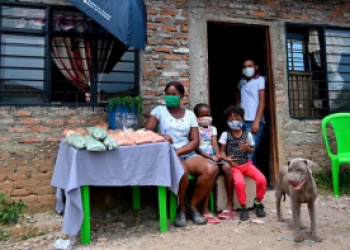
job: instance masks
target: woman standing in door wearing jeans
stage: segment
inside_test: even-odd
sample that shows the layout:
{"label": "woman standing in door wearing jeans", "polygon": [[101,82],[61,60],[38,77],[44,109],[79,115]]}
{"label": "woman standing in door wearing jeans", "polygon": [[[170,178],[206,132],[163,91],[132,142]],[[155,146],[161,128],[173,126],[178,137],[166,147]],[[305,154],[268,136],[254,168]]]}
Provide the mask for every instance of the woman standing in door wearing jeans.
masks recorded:
{"label": "woman standing in door wearing jeans", "polygon": [[[255,145],[255,149],[257,149],[259,145],[264,134],[264,130],[265,120],[264,116],[265,100],[265,78],[261,76],[258,72],[258,66],[253,59],[249,59],[244,60],[242,67],[242,73],[244,77],[242,78],[237,86],[239,92],[237,94],[237,103],[239,103],[244,110],[245,114],[245,123],[244,127],[245,131],[252,133],[254,139]],[[253,162],[254,165],[257,166],[256,158],[254,152],[248,156]]]}
{"label": "woman standing in door wearing jeans", "polygon": [[164,98],[166,105],[158,106],[153,109],[145,124],[145,128],[151,130],[156,130],[168,141],[173,145],[184,169],[184,174],[180,181],[178,195],[179,202],[178,211],[174,223],[175,226],[180,227],[186,226],[185,195],[189,183],[188,174],[197,175],[196,187],[192,198],[189,205],[190,217],[195,224],[206,224],[207,220],[198,212],[198,205],[211,192],[218,173],[218,168],[212,163],[208,161],[203,157],[194,153],[199,145],[199,136],[197,119],[193,112],[180,106],[180,99],[184,97],[184,87],[180,82],[172,81],[166,85]]}

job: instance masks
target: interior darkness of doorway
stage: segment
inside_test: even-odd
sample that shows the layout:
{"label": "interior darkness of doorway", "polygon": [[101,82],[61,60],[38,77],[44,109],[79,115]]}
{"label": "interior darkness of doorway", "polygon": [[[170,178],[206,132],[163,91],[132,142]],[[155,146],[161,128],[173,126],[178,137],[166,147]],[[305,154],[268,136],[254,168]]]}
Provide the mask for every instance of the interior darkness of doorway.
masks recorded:
{"label": "interior darkness of doorway", "polygon": [[[217,127],[219,135],[228,128],[222,111],[229,106],[236,103],[235,91],[237,90],[237,85],[242,76],[242,63],[245,58],[254,58],[259,65],[259,73],[264,76],[267,75],[266,54],[266,48],[265,44],[266,38],[265,31],[266,27],[262,27],[243,25],[236,25],[221,23],[212,23],[208,22],[208,53],[209,75],[209,99],[213,120],[213,124]],[[258,162],[257,166],[264,174],[269,181],[270,179],[270,170],[269,161],[270,155],[269,124],[267,123],[264,137],[257,151]],[[266,111],[269,109],[265,107],[265,113],[266,121],[269,121],[269,115]],[[266,89],[268,89],[268,83],[266,83]]]}

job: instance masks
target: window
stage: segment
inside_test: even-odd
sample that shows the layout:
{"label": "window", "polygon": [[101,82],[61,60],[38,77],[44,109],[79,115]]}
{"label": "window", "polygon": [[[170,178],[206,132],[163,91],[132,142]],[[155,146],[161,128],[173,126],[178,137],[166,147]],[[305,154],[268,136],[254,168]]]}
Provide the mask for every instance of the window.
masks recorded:
{"label": "window", "polygon": [[23,4],[5,4],[0,3],[1,18],[0,33],[0,105],[96,105],[107,102],[109,98],[119,95],[137,95],[139,71],[138,65],[139,57],[139,51],[133,48],[127,48],[118,40],[91,19],[72,7],[62,6]]}
{"label": "window", "polygon": [[292,24],[287,26],[287,50],[288,66],[289,108],[291,117],[296,118],[321,118],[331,113],[338,112],[350,112],[350,30],[330,28],[326,27],[314,27]]}

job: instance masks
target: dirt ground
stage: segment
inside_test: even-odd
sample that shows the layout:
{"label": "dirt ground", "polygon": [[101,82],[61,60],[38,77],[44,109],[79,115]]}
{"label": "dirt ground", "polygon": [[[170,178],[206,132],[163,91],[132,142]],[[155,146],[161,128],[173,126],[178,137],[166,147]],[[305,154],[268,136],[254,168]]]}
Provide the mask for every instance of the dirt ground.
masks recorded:
{"label": "dirt ground", "polygon": [[[268,216],[264,218],[257,218],[254,213],[250,211],[250,220],[240,223],[238,216],[231,220],[223,220],[220,224],[214,225],[195,226],[190,220],[186,228],[177,228],[171,225],[169,232],[161,233],[158,230],[157,208],[152,204],[143,204],[143,208],[139,211],[134,211],[129,207],[123,207],[116,209],[102,209],[92,212],[92,241],[90,245],[81,245],[79,236],[73,249],[79,250],[88,249],[102,249],[106,250],[113,249],[180,249],[268,249],[323,249],[342,250],[350,249],[350,196],[342,196],[336,200],[331,194],[318,196],[317,205],[317,219],[318,235],[323,238],[323,243],[316,243],[310,240],[306,240],[301,243],[296,243],[292,240],[293,234],[289,197],[282,205],[286,222],[276,222],[276,216],[274,191],[268,191],[264,203]],[[11,227],[1,228],[13,232],[13,239],[9,241],[0,241],[0,249],[22,250],[33,249],[53,249],[53,243],[59,238],[68,239],[61,231],[62,217],[53,212],[24,215],[23,222]],[[302,213],[304,225],[310,230],[310,222],[307,211],[306,205],[302,205]]]}

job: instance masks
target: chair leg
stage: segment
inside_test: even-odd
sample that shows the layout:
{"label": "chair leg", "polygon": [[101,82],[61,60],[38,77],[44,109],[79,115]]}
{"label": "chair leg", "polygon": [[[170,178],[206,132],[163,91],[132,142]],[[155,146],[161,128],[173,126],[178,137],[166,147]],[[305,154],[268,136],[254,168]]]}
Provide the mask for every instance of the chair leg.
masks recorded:
{"label": "chair leg", "polygon": [[168,228],[167,221],[167,211],[166,206],[167,208],[167,204],[166,199],[167,201],[166,194],[166,187],[160,186],[158,186],[158,197],[159,211],[160,227],[160,231],[162,232],[166,232]]}
{"label": "chair leg", "polygon": [[212,214],[213,213],[214,215],[215,211],[214,198],[213,190],[210,194],[209,199],[209,208]]}
{"label": "chair leg", "polygon": [[81,226],[81,244],[90,244],[91,240],[91,237],[90,232],[91,234],[90,227],[90,203],[89,186],[82,186],[81,189],[82,200],[83,210],[84,215],[83,222]]}
{"label": "chair leg", "polygon": [[170,192],[170,206],[169,204],[170,210],[169,208],[170,212],[170,221],[173,222],[175,221],[177,205],[177,195],[172,192]]}
{"label": "chair leg", "polygon": [[132,197],[133,205],[132,203],[133,209],[134,210],[139,210],[141,209],[140,192],[140,187],[138,186],[133,186],[132,189]]}
{"label": "chair leg", "polygon": [[333,188],[334,195],[337,199],[339,196],[339,161],[337,160],[333,160],[332,163],[332,172]]}

